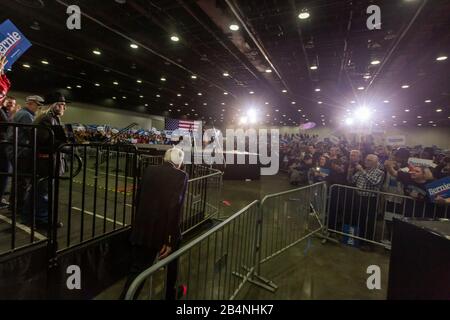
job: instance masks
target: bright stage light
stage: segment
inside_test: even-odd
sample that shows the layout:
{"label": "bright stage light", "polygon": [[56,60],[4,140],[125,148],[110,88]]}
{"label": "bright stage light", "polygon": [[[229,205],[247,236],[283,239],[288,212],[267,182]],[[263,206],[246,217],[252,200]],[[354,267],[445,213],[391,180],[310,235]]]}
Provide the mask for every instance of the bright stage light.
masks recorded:
{"label": "bright stage light", "polygon": [[240,124],[247,124],[248,122],[248,118],[246,116],[242,116],[240,119]]}
{"label": "bright stage light", "polygon": [[253,124],[257,122],[257,114],[256,110],[252,109],[249,109],[247,112],[247,118],[249,122]]}
{"label": "bright stage light", "polygon": [[371,111],[366,107],[362,107],[358,109],[357,109],[355,113],[357,119],[361,121],[366,121],[370,118],[371,114]]}
{"label": "bright stage light", "polygon": [[351,126],[349,125],[353,125],[354,121],[354,119],[352,118],[346,118],[345,120],[345,124]]}

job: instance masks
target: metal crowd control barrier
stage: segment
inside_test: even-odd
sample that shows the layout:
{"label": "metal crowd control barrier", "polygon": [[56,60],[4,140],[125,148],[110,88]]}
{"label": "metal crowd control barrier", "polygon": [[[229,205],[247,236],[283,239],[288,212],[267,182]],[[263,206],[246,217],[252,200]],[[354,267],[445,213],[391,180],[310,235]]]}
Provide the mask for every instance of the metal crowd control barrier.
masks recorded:
{"label": "metal crowd control barrier", "polygon": [[199,167],[194,170],[194,178],[189,178],[188,182],[187,191],[182,211],[181,222],[181,229],[183,234],[188,232],[206,221],[210,219],[219,217],[220,202],[221,198],[222,180],[223,173],[221,171],[201,166],[196,166]]}
{"label": "metal crowd control barrier", "polygon": [[429,202],[424,199],[418,200],[404,195],[388,193],[380,191],[365,190],[343,185],[332,185],[329,189],[329,194],[326,224],[326,227],[329,233],[333,233],[343,236],[342,241],[348,244],[354,245],[358,245],[358,240],[382,246],[389,250],[392,238],[392,222],[393,218],[404,218],[402,217],[437,219],[444,218],[450,218],[450,214],[449,205],[443,205]]}
{"label": "metal crowd control barrier", "polygon": [[[63,228],[53,228],[53,238],[58,240],[58,252],[85,242],[130,226],[133,222],[137,181],[135,170],[137,166],[138,155],[135,147],[129,145],[81,144],[68,144],[60,146],[57,155],[60,170],[60,174],[55,180],[55,216],[54,223],[63,222]],[[82,159],[81,168],[75,167],[81,164],[75,159]],[[78,176],[74,173],[79,172]]]}
{"label": "metal crowd control barrier", "polygon": [[[319,183],[314,185],[266,196],[259,207],[259,201],[253,202],[215,227],[141,273],[132,283],[127,292],[125,299],[145,298],[152,299],[163,299],[166,295],[168,279],[177,277],[176,286],[183,285],[187,287],[186,295],[181,299],[235,299],[247,282],[273,292],[278,288],[274,283],[262,277],[261,265],[291,247],[323,230],[323,221],[325,217],[326,183]],[[169,265],[177,264],[178,274]]]}
{"label": "metal crowd control barrier", "polygon": [[326,201],[326,184],[323,182],[316,184],[265,196],[261,202],[262,220],[262,233],[263,237],[260,241],[259,257],[260,265],[282,253],[289,248],[323,230],[323,225],[325,217]]}
{"label": "metal crowd control barrier", "polygon": [[[259,201],[255,201],[250,204],[215,227],[143,272],[132,283],[126,295],[126,299],[139,298],[141,291],[148,294],[146,298],[153,299],[162,299],[166,294],[168,279],[177,275],[177,282],[185,284],[187,289],[184,299],[233,299],[253,273],[256,260],[255,241],[257,237],[258,227]],[[172,274],[168,273],[169,265],[176,263],[178,271],[171,270]]]}
{"label": "metal crowd control barrier", "polygon": [[[54,171],[54,160],[51,155],[54,142],[54,135],[52,130],[42,126],[11,123],[1,123],[0,128],[0,199],[8,192],[8,181],[10,187],[8,208],[3,208],[0,212],[0,256],[5,256],[9,253],[47,242],[50,237],[50,224],[45,222],[52,222],[53,210],[53,194],[47,190],[52,190],[52,182]],[[45,224],[37,228],[38,223]]]}

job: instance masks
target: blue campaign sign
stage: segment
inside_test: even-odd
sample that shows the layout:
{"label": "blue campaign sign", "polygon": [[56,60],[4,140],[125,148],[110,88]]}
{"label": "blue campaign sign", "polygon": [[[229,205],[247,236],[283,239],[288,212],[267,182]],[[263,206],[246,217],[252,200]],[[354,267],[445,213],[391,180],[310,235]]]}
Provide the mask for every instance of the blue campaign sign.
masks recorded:
{"label": "blue campaign sign", "polygon": [[0,25],[0,54],[7,57],[6,59],[8,62],[5,66],[4,70],[9,70],[12,66],[19,58],[23,54],[31,47],[31,43],[27,39],[10,20],[7,20]]}
{"label": "blue campaign sign", "polygon": [[[344,224],[343,228],[343,232],[349,235],[358,236],[359,236],[359,228],[356,226],[355,226]],[[342,239],[342,243],[343,243],[350,246],[357,247],[359,246],[359,240],[355,238],[348,236],[344,236]]]}
{"label": "blue campaign sign", "polygon": [[429,195],[432,201],[434,201],[436,196],[440,196],[445,199],[450,198],[450,177],[446,177],[432,182],[426,185],[426,188]]}

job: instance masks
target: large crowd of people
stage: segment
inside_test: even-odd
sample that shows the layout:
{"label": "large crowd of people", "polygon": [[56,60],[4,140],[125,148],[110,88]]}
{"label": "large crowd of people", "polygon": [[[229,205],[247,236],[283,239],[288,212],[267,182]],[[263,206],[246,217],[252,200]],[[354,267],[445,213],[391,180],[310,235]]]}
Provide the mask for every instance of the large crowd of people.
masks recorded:
{"label": "large crowd of people", "polygon": [[[411,216],[429,217],[434,218],[446,210],[441,208],[450,203],[450,199],[440,195],[434,196],[429,193],[430,183],[450,177],[450,156],[448,152],[435,147],[400,147],[379,145],[375,143],[372,136],[364,136],[358,143],[355,139],[350,141],[342,137],[337,141],[332,142],[328,139],[321,140],[316,136],[294,134],[282,136],[280,140],[280,153],[283,169],[288,173],[291,184],[295,185],[310,184],[326,181],[328,185],[339,185],[374,191],[381,191],[399,196],[387,202],[389,210]],[[363,212],[375,212],[377,194],[372,192],[357,191],[356,199],[348,199],[348,195],[341,195],[341,200],[336,200],[337,194],[330,200],[336,204],[340,201],[341,211],[348,210]],[[345,208],[342,202],[347,201],[361,205],[368,206],[374,208]]]}
{"label": "large crowd of people", "polygon": [[[318,137],[305,134],[283,135],[280,140],[280,159],[282,169],[288,173],[290,183],[294,185],[307,185],[325,181],[329,188],[327,201],[328,211],[326,223],[329,229],[352,234],[375,241],[384,235],[383,241],[388,241],[392,228],[391,222],[393,216],[435,219],[446,218],[450,216],[448,191],[450,183],[450,153],[435,147],[395,147],[375,144],[372,136],[362,137],[359,143],[356,139],[336,138],[333,142],[328,139],[320,141]],[[374,249],[369,245],[361,244],[361,248]],[[442,191],[433,195],[432,189]],[[387,226],[381,232],[379,225]],[[383,219],[385,223],[376,223]]]}
{"label": "large crowd of people", "polygon": [[78,126],[74,133],[75,142],[80,143],[105,143],[103,142],[114,143],[139,144],[159,144],[166,145],[171,144],[171,140],[165,133],[152,130],[139,129],[139,130],[130,129],[124,130],[101,126],[94,127],[84,126]]}

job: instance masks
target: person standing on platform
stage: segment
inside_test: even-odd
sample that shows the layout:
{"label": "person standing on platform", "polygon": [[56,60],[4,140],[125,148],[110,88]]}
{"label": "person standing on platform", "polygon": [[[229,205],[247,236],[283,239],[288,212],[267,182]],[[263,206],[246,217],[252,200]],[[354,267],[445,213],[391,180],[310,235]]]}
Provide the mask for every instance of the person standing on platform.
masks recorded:
{"label": "person standing on platform", "polygon": [[[17,185],[17,212],[22,215],[22,220],[27,221],[29,217],[24,217],[23,208],[27,199],[27,193],[31,185],[32,176],[23,176],[33,174],[32,170],[33,166],[33,134],[31,128],[20,128],[19,126],[17,141],[18,139],[17,166],[18,170]],[[40,96],[34,95],[26,98],[26,106],[21,109],[14,115],[13,120],[14,123],[31,125],[34,121],[36,113],[44,103],[44,99]],[[13,187],[11,191],[10,206],[12,207],[14,203],[14,193]]]}
{"label": "person standing on platform", "polygon": [[[66,108],[66,99],[61,93],[57,92],[46,97],[45,103],[51,105],[47,111],[36,118],[33,124],[45,127],[53,131],[54,139],[48,130],[44,129],[38,129],[37,142],[38,171],[39,179],[46,178],[52,178],[51,170],[56,174],[62,175],[64,172],[64,160],[61,153],[57,160],[57,148],[62,144],[67,143],[67,138],[63,129],[61,119],[65,112]],[[50,221],[48,221],[49,191],[48,189],[49,181],[46,179],[38,182],[36,217],[36,225],[43,228],[47,227]],[[24,214],[27,218],[31,216],[31,209],[28,204],[24,210]],[[62,222],[57,222],[56,227],[63,227]],[[27,204],[34,203],[29,198]],[[53,161],[53,166],[51,169],[50,165]]]}
{"label": "person standing on platform", "polygon": [[[184,152],[176,147],[166,150],[163,166],[149,166],[144,173],[138,190],[136,208],[136,215],[131,234],[130,241],[132,245],[132,259],[130,273],[120,298],[125,298],[126,293],[135,278],[143,271],[154,263],[155,259],[162,259],[178,249],[181,238],[180,222],[183,203],[187,187],[188,175],[180,169],[183,162]],[[167,301],[176,299],[177,260],[168,265],[165,296]],[[133,298],[137,298],[144,284],[138,288]]]}

